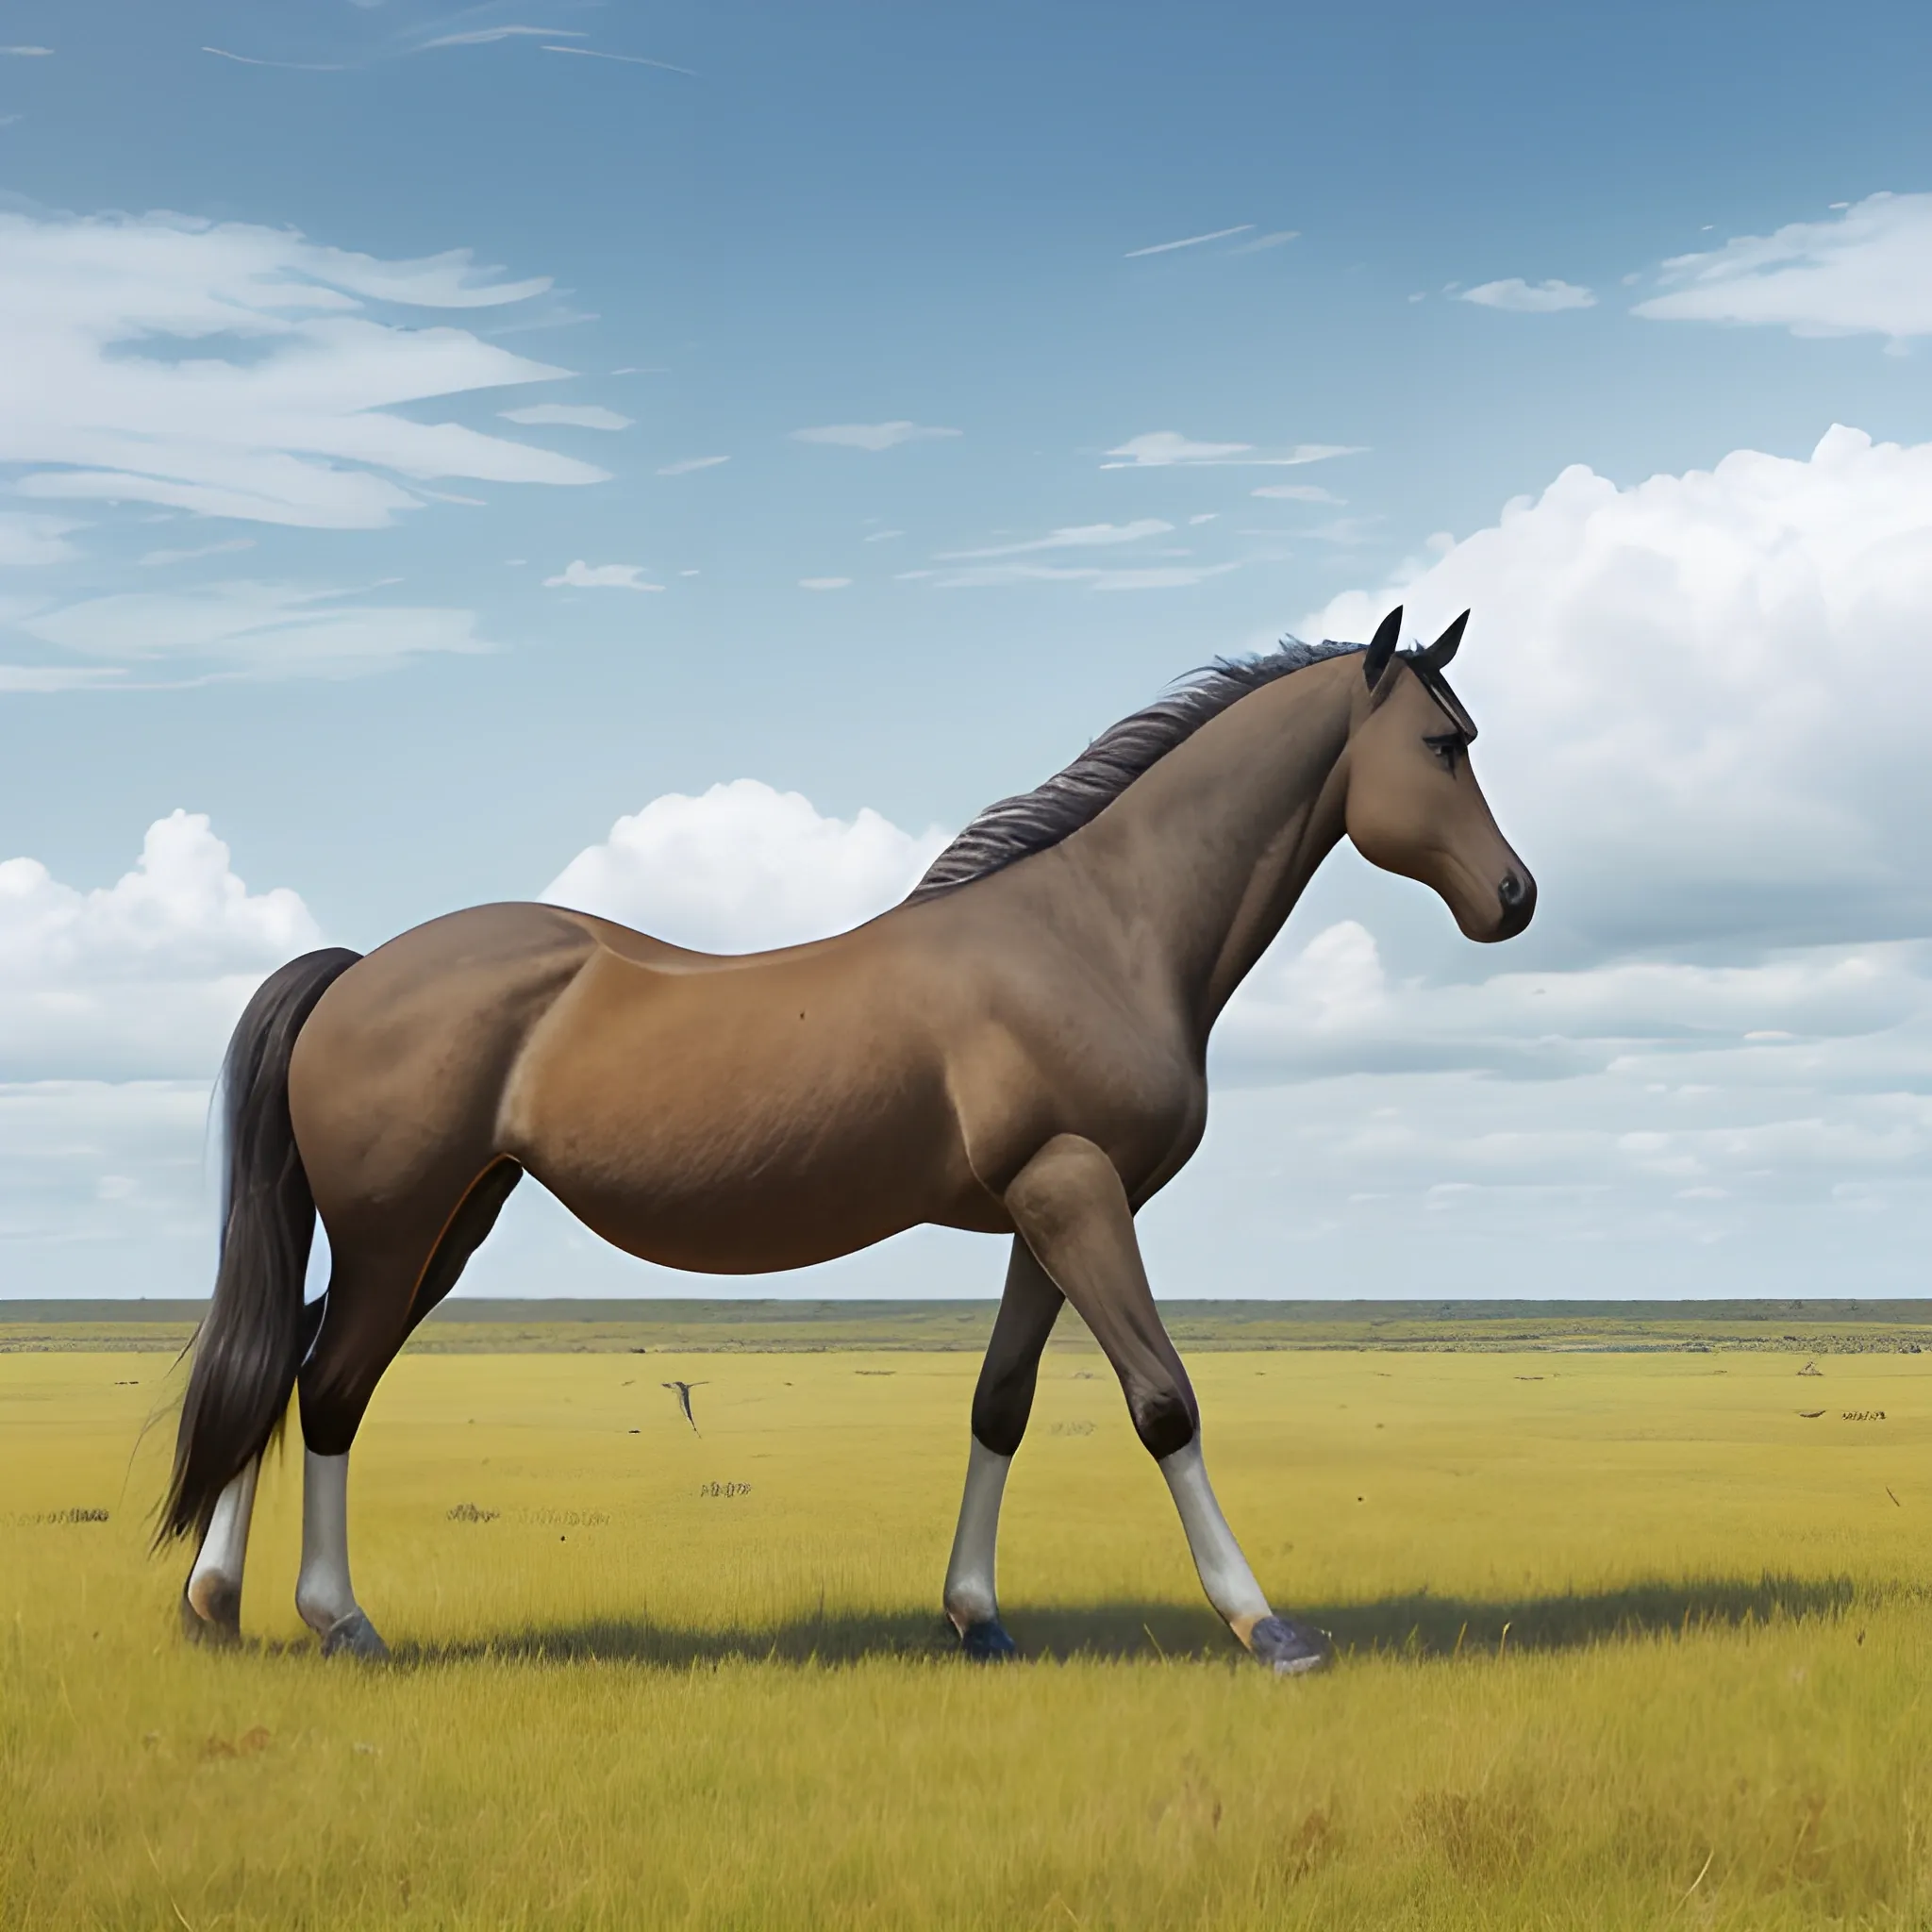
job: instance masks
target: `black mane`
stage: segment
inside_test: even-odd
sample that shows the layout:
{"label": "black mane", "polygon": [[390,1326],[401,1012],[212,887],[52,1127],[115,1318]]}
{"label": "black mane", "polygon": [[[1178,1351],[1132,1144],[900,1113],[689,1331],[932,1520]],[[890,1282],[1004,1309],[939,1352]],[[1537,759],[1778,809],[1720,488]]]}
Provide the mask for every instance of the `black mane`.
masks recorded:
{"label": "black mane", "polygon": [[1244,660],[1221,659],[1183,679],[1159,699],[1109,727],[1068,766],[1028,792],[999,801],[981,811],[933,862],[905,903],[914,903],[974,881],[1059,842],[1092,820],[1132,782],[1229,706],[1258,689],[1324,659],[1361,651],[1359,644],[1327,642],[1309,644],[1289,638],[1275,651]]}

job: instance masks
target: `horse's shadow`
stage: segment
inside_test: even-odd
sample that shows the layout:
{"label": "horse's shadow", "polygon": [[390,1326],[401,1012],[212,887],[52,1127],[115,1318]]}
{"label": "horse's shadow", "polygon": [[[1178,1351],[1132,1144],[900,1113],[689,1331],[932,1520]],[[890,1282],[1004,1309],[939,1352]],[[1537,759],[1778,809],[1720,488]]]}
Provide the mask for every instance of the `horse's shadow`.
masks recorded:
{"label": "horse's shadow", "polygon": [[[1651,1639],[1756,1622],[1836,1618],[1849,1609],[1857,1594],[1849,1578],[1804,1579],[1768,1574],[1757,1579],[1656,1580],[1601,1592],[1482,1601],[1416,1592],[1362,1602],[1297,1606],[1294,1615],[1330,1632],[1339,1653],[1438,1657],[1573,1650],[1612,1641]],[[394,1658],[405,1666],[460,1663],[489,1657],[557,1662],[619,1661],[681,1668],[738,1659],[825,1667],[877,1657],[941,1657],[957,1653],[957,1639],[942,1619],[920,1610],[818,1614],[762,1628],[690,1628],[638,1620],[610,1620],[520,1629],[479,1640],[397,1644]],[[1224,1628],[1209,1609],[1169,1603],[1109,1602],[1079,1607],[1019,1607],[1008,1613],[1008,1625],[1025,1658],[1216,1662],[1239,1657]]]}

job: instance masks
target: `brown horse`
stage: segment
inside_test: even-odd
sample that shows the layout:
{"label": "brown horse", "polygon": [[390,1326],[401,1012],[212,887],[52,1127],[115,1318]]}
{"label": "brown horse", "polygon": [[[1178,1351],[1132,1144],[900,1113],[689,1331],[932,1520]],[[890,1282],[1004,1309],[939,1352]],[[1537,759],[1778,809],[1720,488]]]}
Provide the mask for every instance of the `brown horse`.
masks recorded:
{"label": "brown horse", "polygon": [[[1399,608],[1367,646],[1290,644],[1252,661],[1220,663],[1115,726],[1046,785],[984,811],[938,859],[906,902],[858,929],[818,942],[742,957],[702,956],[583,914],[530,903],[483,907],[430,922],[369,955],[318,951],[279,969],[243,1013],[224,1067],[228,1175],[220,1269],[185,1399],[162,1535],[202,1535],[182,1607],[192,1636],[233,1639],[258,1463],[297,1386],[307,1460],[298,1609],[330,1653],[384,1654],[350,1587],[346,1529],[347,1456],[375,1384],[416,1324],[447,1293],[526,1170],[607,1241],[656,1262],[711,1273],[787,1270],[849,1253],[924,1222],[1014,1237],[1003,1299],[973,1405],[969,1472],[943,1600],[968,1655],[1008,1655],[992,1585],[999,1501],[1030,1411],[1039,1359],[1064,1300],[1073,1303],[1117,1371],[1137,1432],[1169,1480],[1207,1595],[1245,1647],[1280,1672],[1315,1668],[1327,1655],[1321,1634],[1274,1615],[1218,1507],[1202,1461],[1195,1395],[1158,1315],[1137,1246],[1134,1215],[1192,1155],[1206,1125],[1205,1055],[1212,1024],[1344,831],[1368,859],[1433,887],[1473,941],[1520,933],[1534,910],[1534,882],[1498,831],[1466,758],[1474,727],[1441,676],[1468,613],[1427,650],[1398,654]],[[333,1260],[326,1297],[304,1307],[304,1275],[318,1210]]]}

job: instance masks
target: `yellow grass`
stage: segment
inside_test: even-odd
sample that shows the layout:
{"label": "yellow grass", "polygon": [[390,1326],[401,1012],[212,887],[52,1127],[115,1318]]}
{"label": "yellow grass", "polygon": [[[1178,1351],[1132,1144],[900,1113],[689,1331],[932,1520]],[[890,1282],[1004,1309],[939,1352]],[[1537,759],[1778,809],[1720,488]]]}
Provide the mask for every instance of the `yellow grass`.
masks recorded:
{"label": "yellow grass", "polygon": [[[962,1463],[973,1358],[956,1354],[406,1357],[386,1381],[358,1447],[353,1498],[358,1591],[398,1655],[389,1671],[320,1662],[293,1617],[294,1458],[266,1482],[243,1611],[255,1648],[209,1657],[175,1635],[182,1557],[145,1557],[144,1517],[161,1473],[165,1358],[144,1353],[0,1356],[0,1926],[21,1927],[756,1926],[922,1927],[1923,1926],[1932,1923],[1932,1357],[1788,1357],[1220,1353],[1194,1362],[1222,1498],[1278,1604],[1325,1622],[1351,1653],[1326,1680],[1280,1683],[1238,1658],[1200,1600],[1170,1507],[1097,1356],[1054,1352],[1011,1491],[1001,1583],[1026,1666],[974,1671],[946,1655],[934,1609]],[[660,1383],[697,1381],[695,1438]]]}

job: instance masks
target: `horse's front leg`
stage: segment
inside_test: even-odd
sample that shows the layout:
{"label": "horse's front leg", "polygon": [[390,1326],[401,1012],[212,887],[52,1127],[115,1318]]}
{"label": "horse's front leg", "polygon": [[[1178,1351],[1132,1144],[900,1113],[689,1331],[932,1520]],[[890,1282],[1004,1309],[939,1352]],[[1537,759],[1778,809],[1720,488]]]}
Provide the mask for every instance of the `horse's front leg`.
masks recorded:
{"label": "horse's front leg", "polygon": [[995,1583],[995,1558],[1001,1505],[1008,1474],[1030,1416],[1041,1356],[1064,1299],[1022,1240],[1014,1240],[1003,1298],[974,1397],[968,1470],[958,1528],[946,1574],[944,1605],[967,1656],[986,1661],[1011,1657],[1015,1648],[999,1619]]}
{"label": "horse's front leg", "polygon": [[1048,1142],[1007,1187],[1005,1203],[1020,1234],[1050,1278],[1087,1323],[1119,1376],[1137,1432],[1165,1476],[1176,1505],[1205,1592],[1243,1646],[1280,1674],[1297,1674],[1321,1667],[1330,1649],[1320,1634],[1274,1614],[1216,1501],[1201,1454],[1198,1407],[1189,1379],[1156,1308],[1140,1254],[1130,1204],[1118,1173],[1100,1147],[1077,1136],[1062,1135]]}

